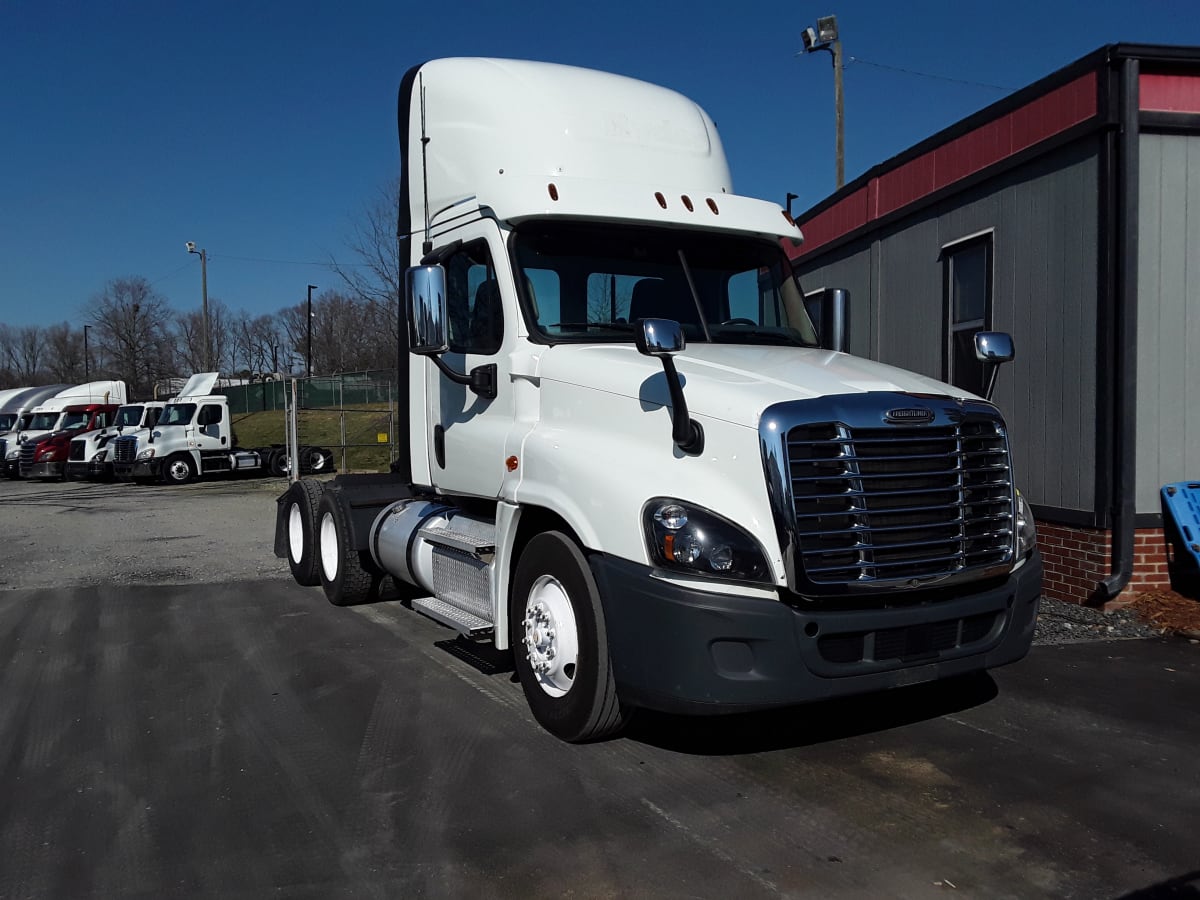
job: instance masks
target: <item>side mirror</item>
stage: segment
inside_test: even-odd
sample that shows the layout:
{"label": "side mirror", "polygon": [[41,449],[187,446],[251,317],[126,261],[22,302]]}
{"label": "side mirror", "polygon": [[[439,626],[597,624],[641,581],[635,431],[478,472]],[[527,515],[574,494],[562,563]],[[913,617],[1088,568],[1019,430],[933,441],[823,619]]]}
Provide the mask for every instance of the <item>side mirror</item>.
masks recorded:
{"label": "side mirror", "polygon": [[638,351],[644,355],[656,357],[670,356],[685,350],[686,343],[680,323],[674,320],[649,318],[641,320],[640,327],[634,335]]}
{"label": "side mirror", "polygon": [[685,339],[679,321],[665,319],[648,318],[641,320],[635,333],[635,341],[639,353],[660,359],[667,382],[672,404],[672,439],[682,452],[696,456],[704,450],[704,436],[702,426],[697,422],[691,420],[681,382],[674,364],[673,356],[685,348]]}
{"label": "side mirror", "polygon": [[429,356],[442,353],[448,350],[447,321],[446,278],[444,267],[437,265],[422,265],[407,269],[405,277],[408,327],[409,331],[409,350],[413,353]]}
{"label": "side mirror", "polygon": [[1012,338],[1008,333],[981,331],[974,334],[976,358],[983,364],[985,379],[985,399],[991,400],[1000,365],[1013,359],[1016,354]]}
{"label": "side mirror", "polygon": [[822,293],[820,304],[821,309],[820,322],[820,340],[823,348],[836,352],[847,352],[849,343],[849,310],[850,294],[848,290],[840,288],[827,288]]}

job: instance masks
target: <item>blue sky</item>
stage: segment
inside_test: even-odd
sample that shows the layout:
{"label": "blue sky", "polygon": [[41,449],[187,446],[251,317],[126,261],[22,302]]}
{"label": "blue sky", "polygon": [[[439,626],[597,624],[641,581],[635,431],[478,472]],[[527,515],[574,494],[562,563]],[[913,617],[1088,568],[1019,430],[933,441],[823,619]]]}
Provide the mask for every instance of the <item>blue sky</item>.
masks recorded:
{"label": "blue sky", "polygon": [[185,253],[186,240],[207,249],[209,292],[235,310],[266,314],[305,299],[307,283],[338,287],[326,260],[354,261],[345,245],[355,217],[399,171],[395,115],[398,81],[411,64],[438,56],[479,55],[540,59],[603,69],[667,85],[697,100],[718,122],[738,192],[780,202],[790,190],[800,211],[831,192],[834,185],[832,74],[829,54],[798,56],[801,30],[822,15],[837,14],[847,63],[845,78],[847,180],[938,130],[1107,43],[1122,41],[1200,45],[1200,13],[1194,0],[982,3],[940,0],[768,3],[690,2],[525,3],[308,2],[232,2],[0,0],[0,321],[15,325],[84,322],[89,301],[112,277],[143,275],[180,311],[200,305],[199,258]]}

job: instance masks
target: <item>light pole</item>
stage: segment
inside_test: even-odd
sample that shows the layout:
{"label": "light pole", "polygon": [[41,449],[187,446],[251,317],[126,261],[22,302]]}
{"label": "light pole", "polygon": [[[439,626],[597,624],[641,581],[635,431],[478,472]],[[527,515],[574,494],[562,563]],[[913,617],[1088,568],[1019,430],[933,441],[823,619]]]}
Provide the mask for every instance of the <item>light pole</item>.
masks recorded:
{"label": "light pole", "polygon": [[802,32],[802,40],[805,52],[824,50],[831,53],[834,72],[836,147],[836,186],[839,190],[844,184],[843,74],[842,50],[838,34],[836,16],[818,17],[816,29],[809,27]]}
{"label": "light pole", "polygon": [[307,286],[308,297],[307,302],[307,343],[306,366],[306,377],[311,377],[312,371],[312,291],[317,289],[317,285],[309,284]]}
{"label": "light pole", "polygon": [[210,329],[207,286],[206,266],[207,258],[205,249],[197,249],[195,243],[190,241],[185,243],[189,254],[196,253],[200,256],[202,268],[202,317],[203,339],[203,363],[206,371],[211,371],[212,367],[210,335]]}
{"label": "light pole", "polygon": [[88,333],[91,326],[86,324],[83,327],[84,342],[85,362],[85,382],[90,381],[90,367],[89,356]]}

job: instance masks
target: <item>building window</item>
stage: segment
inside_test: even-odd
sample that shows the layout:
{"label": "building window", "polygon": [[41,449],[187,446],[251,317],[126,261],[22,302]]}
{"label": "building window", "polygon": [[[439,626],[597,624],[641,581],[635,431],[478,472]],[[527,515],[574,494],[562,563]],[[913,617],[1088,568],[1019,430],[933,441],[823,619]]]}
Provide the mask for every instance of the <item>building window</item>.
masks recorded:
{"label": "building window", "polygon": [[953,243],[943,248],[944,291],[947,314],[947,334],[944,367],[944,377],[947,382],[981,396],[985,388],[984,369],[975,356],[974,337],[977,332],[991,330],[993,269],[992,262],[992,236],[990,232],[984,235]]}

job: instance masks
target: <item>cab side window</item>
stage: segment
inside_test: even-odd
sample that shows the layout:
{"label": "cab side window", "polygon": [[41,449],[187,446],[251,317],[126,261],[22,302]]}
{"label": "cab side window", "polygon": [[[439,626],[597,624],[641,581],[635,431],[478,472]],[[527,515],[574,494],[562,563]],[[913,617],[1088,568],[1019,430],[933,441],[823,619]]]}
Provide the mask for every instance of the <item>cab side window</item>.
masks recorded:
{"label": "cab side window", "polygon": [[215,404],[206,404],[201,409],[197,424],[202,427],[210,425],[219,424],[222,419],[222,410],[220,406]]}
{"label": "cab side window", "polygon": [[450,351],[459,353],[494,354],[500,349],[503,335],[503,315],[499,287],[493,262],[485,240],[476,240],[464,245],[446,261],[448,322],[449,328],[448,342]]}

